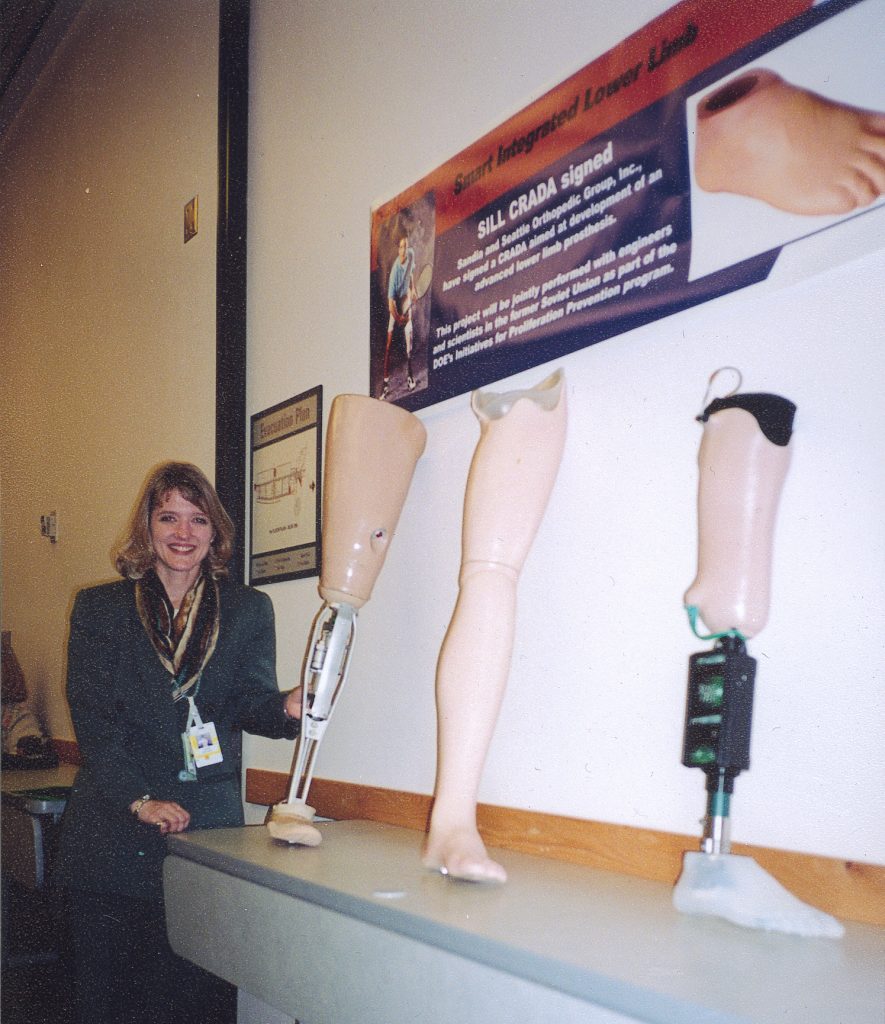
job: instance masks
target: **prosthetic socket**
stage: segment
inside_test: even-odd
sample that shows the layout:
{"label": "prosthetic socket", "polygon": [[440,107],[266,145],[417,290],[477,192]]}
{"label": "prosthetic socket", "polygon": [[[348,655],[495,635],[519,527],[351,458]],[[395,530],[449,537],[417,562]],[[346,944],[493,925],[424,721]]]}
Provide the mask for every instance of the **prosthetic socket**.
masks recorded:
{"label": "prosthetic socket", "polygon": [[297,744],[288,799],[275,807],[267,827],[274,838],[305,845],[318,845],[321,834],[310,824],[315,812],[306,802],[318,749],[345,682],[355,633],[357,611],[368,601],[384,563],[418,461],[426,444],[426,429],[417,417],[402,409],[365,396],[343,395],[333,401],[327,431],[323,502],[322,563],[319,591],[324,603],[315,619],[303,676],[303,708],[301,733]]}

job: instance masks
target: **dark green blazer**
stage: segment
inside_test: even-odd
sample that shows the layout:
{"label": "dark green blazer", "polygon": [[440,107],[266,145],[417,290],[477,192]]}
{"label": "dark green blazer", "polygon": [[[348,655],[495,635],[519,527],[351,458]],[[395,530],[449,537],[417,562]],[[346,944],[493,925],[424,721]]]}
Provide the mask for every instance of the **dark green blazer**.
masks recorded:
{"label": "dark green blazer", "polygon": [[131,803],[144,794],[178,803],[191,814],[190,830],[244,824],[240,789],[242,731],[293,740],[300,724],[284,715],[285,694],[279,691],[276,678],[273,605],[267,595],[229,580],[220,580],[220,627],[216,648],[203,672],[195,703],[204,722],[214,721],[223,755],[222,763],[197,770],[197,782],[182,782],[178,776],[184,765],[181,736],[190,710],[187,699],[171,701],[172,678],[161,663],[137,614],[133,582],[127,580],[85,589],[77,595],[71,617],[68,651],[67,695],[82,761],[64,815],[56,873],[57,884],[98,892],[115,892],[149,900],[161,896],[161,870],[166,844],[155,827],[142,824],[128,811]]}

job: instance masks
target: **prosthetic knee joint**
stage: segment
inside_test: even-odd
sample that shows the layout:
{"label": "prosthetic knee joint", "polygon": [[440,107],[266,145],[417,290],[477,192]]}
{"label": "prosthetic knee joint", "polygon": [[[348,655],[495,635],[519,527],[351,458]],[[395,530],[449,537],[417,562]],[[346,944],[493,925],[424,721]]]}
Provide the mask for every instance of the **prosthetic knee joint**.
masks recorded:
{"label": "prosthetic knee joint", "polygon": [[426,444],[426,428],[412,413],[367,397],[343,394],[332,403],[327,434],[323,500],[322,563],[319,592],[324,602],[315,620],[303,674],[303,708],[301,732],[296,748],[288,799],[275,807],[267,827],[274,838],[304,845],[318,845],[321,835],[310,823],[315,811],[306,804],[318,749],[347,678],[358,610],[368,601],[385,560],[416,466]]}

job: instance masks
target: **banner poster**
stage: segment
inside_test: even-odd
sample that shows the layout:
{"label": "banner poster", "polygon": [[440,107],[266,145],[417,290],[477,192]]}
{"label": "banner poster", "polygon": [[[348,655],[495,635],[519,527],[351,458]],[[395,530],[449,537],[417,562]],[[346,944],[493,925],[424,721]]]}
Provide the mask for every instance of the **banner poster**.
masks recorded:
{"label": "banner poster", "polygon": [[881,218],[885,183],[885,21],[881,0],[684,0],[371,214],[370,394],[412,409],[424,407],[767,278],[782,247],[855,215]]}
{"label": "banner poster", "polygon": [[321,455],[322,387],[318,386],[251,417],[251,512],[250,585],[263,584],[319,575],[321,560]]}

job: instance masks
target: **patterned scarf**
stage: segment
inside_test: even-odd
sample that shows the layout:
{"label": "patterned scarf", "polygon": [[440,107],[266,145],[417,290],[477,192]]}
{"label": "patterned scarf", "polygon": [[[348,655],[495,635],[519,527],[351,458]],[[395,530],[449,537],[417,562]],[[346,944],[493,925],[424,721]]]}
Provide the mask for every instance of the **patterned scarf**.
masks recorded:
{"label": "patterned scarf", "polygon": [[220,620],[220,606],[217,582],[210,576],[202,574],[185,596],[176,614],[162,583],[152,570],[135,582],[135,597],[138,614],[150,640],[164,667],[172,677],[172,699],[177,702],[199,683],[201,674],[214,651],[218,636]]}

